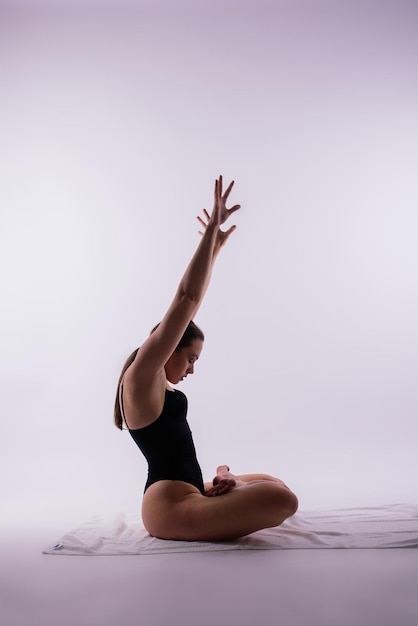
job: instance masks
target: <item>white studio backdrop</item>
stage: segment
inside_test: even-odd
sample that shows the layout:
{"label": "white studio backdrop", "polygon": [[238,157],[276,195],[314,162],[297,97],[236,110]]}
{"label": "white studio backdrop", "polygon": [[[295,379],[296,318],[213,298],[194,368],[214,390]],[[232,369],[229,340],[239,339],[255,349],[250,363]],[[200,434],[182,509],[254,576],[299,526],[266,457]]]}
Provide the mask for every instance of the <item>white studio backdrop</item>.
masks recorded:
{"label": "white studio backdrop", "polygon": [[237,182],[230,201],[243,204],[233,221],[238,227],[218,261],[207,297],[196,320],[208,337],[194,376],[181,386],[189,398],[189,420],[206,480],[211,478],[217,463],[228,463],[236,473],[263,471],[280,476],[299,494],[301,510],[418,500],[417,399],[418,343],[417,247],[418,83],[417,5],[411,2],[255,2],[1,3],[1,84],[1,363],[2,411],[0,445],[2,496],[11,523],[29,524],[62,516],[139,508],[146,471],[145,462],[127,433],[119,433],[111,423],[115,386],[123,362],[164,313],[198,241],[196,216],[211,205],[214,179],[220,174]]}

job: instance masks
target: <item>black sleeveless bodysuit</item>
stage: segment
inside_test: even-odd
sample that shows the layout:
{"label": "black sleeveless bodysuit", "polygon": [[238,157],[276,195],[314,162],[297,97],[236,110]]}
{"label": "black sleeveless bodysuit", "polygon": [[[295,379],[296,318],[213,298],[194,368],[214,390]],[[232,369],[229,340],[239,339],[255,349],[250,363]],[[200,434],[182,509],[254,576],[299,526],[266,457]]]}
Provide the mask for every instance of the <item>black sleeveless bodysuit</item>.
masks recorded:
{"label": "black sleeveless bodysuit", "polygon": [[154,422],[142,428],[132,430],[128,429],[132,437],[144,455],[148,463],[148,476],[144,491],[152,484],[160,480],[178,480],[193,484],[203,495],[204,487],[201,469],[198,462],[190,428],[186,419],[188,403],[185,394],[177,390],[172,391],[166,390],[162,413]]}

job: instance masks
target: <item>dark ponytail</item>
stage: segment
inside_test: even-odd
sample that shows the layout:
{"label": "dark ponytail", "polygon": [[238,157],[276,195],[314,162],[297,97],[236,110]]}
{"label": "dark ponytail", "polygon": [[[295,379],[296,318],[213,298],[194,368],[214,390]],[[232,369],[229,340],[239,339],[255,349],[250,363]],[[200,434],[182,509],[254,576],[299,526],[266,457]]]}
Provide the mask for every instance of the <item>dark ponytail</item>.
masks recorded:
{"label": "dark ponytail", "polygon": [[121,430],[123,430],[123,419],[120,405],[119,394],[120,386],[124,375],[126,371],[129,367],[134,361],[138,352],[139,348],[137,348],[128,358],[125,363],[119,378],[116,395],[114,409],[114,422],[117,427]]}

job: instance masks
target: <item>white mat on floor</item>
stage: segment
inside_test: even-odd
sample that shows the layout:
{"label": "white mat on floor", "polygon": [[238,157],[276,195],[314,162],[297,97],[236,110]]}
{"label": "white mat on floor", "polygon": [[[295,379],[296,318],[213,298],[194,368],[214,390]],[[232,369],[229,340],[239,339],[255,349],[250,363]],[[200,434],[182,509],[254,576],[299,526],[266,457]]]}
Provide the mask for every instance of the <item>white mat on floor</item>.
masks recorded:
{"label": "white mat on floor", "polygon": [[245,550],[372,548],[389,548],[418,547],[418,505],[404,504],[318,511],[299,512],[280,526],[255,532],[251,535],[233,541],[219,542],[194,542],[163,540],[150,537],[144,528],[139,515],[122,513],[110,520],[100,517],[95,517],[85,524],[65,534],[60,540],[44,550],[44,554],[67,555],[134,555],[157,554],[173,552],[195,552]]}

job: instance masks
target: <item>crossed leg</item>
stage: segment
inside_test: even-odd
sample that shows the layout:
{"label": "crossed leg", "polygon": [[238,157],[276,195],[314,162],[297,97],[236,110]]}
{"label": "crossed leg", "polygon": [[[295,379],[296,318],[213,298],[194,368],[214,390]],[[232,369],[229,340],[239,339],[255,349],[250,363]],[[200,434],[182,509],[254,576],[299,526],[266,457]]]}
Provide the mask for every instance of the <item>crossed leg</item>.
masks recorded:
{"label": "crossed leg", "polygon": [[263,481],[270,481],[281,485],[289,489],[285,483],[281,480],[272,476],[265,474],[257,474],[235,475],[231,473],[229,467],[226,465],[222,465],[217,468],[215,477],[212,483],[205,483],[205,495],[211,497],[225,494],[232,489],[242,487],[246,484]]}
{"label": "crossed leg", "polygon": [[229,540],[247,535],[260,529],[277,526],[296,512],[298,504],[295,494],[280,480],[264,474],[253,474],[236,476],[230,473],[226,466],[219,466],[213,487],[208,486],[208,490],[216,490],[203,496],[194,486],[184,482],[163,480],[151,485],[144,495],[142,511],[144,524],[150,534],[159,538],[195,541],[216,541]]}

